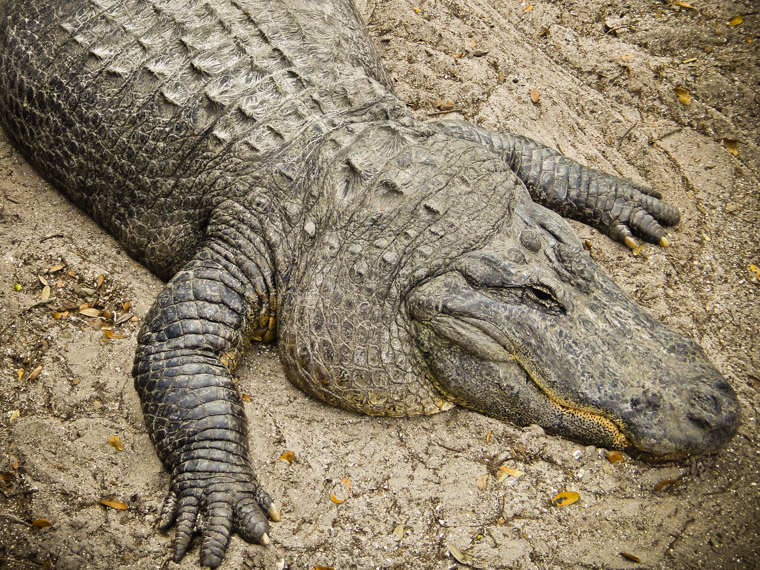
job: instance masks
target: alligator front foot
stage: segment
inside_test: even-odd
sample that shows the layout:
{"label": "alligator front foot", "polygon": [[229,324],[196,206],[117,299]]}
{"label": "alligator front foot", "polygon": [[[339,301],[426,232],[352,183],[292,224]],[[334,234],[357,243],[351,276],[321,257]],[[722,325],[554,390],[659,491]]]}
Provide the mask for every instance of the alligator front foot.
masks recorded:
{"label": "alligator front foot", "polygon": [[247,542],[265,545],[270,543],[268,518],[275,522],[280,520],[280,513],[269,495],[255,479],[239,474],[206,473],[198,471],[174,476],[168,493],[164,501],[158,525],[159,529],[166,530],[176,523],[176,532],[173,542],[173,561],[180,562],[189,548],[193,535],[198,531],[202,536],[201,565],[216,569],[224,558],[231,533],[235,532]]}
{"label": "alligator front foot", "polygon": [[583,165],[540,143],[526,137],[505,132],[497,133],[459,121],[450,120],[431,123],[435,128],[449,136],[479,143],[500,155],[527,188],[533,200],[565,217],[575,219],[593,227],[633,249],[639,247],[634,236],[665,247],[669,246],[665,227],[679,223],[680,215],[676,208],[661,201],[661,194],[655,190]]}

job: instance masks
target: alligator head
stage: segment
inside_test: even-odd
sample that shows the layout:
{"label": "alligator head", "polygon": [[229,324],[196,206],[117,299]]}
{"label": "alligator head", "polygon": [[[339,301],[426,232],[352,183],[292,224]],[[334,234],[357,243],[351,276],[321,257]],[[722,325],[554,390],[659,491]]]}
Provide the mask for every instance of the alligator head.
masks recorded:
{"label": "alligator head", "polygon": [[333,404],[370,414],[406,415],[444,410],[453,402],[520,425],[539,424],[551,432],[587,443],[618,449],[635,449],[651,458],[673,458],[713,451],[737,432],[739,403],[731,388],[694,343],[663,326],[624,294],[584,250],[570,225],[554,213],[533,203],[524,187],[496,156],[473,144],[386,127],[360,129],[347,130],[305,172],[319,178],[306,184],[329,189],[308,210],[312,220],[304,223],[302,257],[291,276],[278,321],[281,355],[291,378],[305,390]]}
{"label": "alligator head", "polygon": [[550,431],[584,443],[637,452],[651,459],[669,459],[714,451],[734,435],[739,423],[738,402],[734,391],[707,359],[698,345],[662,325],[619,289],[582,248],[571,227],[554,213],[529,202],[516,207],[513,221],[487,245],[460,258],[450,270],[418,286],[407,301],[417,342],[431,369],[434,385],[456,402],[489,415],[521,425],[536,423]]}

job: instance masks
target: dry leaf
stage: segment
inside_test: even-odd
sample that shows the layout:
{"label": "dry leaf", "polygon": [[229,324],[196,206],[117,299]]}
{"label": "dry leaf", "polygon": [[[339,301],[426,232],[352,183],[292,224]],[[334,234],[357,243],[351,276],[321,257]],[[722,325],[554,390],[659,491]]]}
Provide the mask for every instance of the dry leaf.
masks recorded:
{"label": "dry leaf", "polygon": [[728,21],[728,26],[733,27],[737,26],[743,23],[743,16],[741,15],[736,15],[729,23]]}
{"label": "dry leaf", "polygon": [[51,527],[52,523],[48,520],[43,518],[38,518],[40,519],[36,519],[30,524],[34,527],[41,528]]}
{"label": "dry leaf", "polygon": [[729,152],[735,156],[739,155],[738,154],[738,141],[733,139],[724,138],[724,146]]}
{"label": "dry leaf", "polygon": [[23,377],[24,373],[24,369],[23,368],[19,368],[21,369],[18,369],[17,374],[18,380],[21,380]]}
{"label": "dry leaf", "polygon": [[286,451],[286,452],[282,454],[278,460],[284,460],[290,462],[288,463],[292,463],[296,454],[292,451]]}
{"label": "dry leaf", "polygon": [[29,380],[35,380],[40,374],[42,370],[42,365],[38,366],[29,374],[28,379]]}
{"label": "dry leaf", "polygon": [[691,96],[687,90],[679,86],[674,89],[674,93],[678,96],[679,100],[682,104],[686,106],[690,105],[691,101]]}
{"label": "dry leaf", "polygon": [[344,501],[340,499],[337,498],[334,494],[330,493],[330,498],[334,503],[338,504],[342,504]]}
{"label": "dry leaf", "polygon": [[342,479],[341,480],[341,484],[342,483],[346,486],[346,490],[350,492],[351,482],[349,479],[345,478],[344,478]]}
{"label": "dry leaf", "polygon": [[9,462],[12,469],[17,470],[19,466],[19,462],[17,457],[13,454],[12,453],[8,453]]}
{"label": "dry leaf", "polygon": [[629,553],[624,552],[620,552],[620,555],[626,558],[631,561],[635,562],[636,563],[641,563],[641,559],[634,555]]}
{"label": "dry leaf", "polygon": [[313,570],[336,570],[332,567],[322,566],[316,566],[311,569]]}
{"label": "dry leaf", "polygon": [[399,540],[403,539],[404,535],[404,530],[405,530],[403,525],[399,524],[394,529],[392,533],[392,535],[399,539]]}
{"label": "dry leaf", "polygon": [[120,451],[124,450],[123,449],[123,445],[119,437],[120,436],[112,436],[108,438],[108,440],[109,444],[117,450]]}
{"label": "dry leaf", "polygon": [[42,276],[38,276],[39,281],[40,281],[43,286],[47,286],[49,285],[46,279]]}
{"label": "dry leaf", "polygon": [[126,338],[126,335],[115,333],[111,330],[104,330],[103,332],[105,336],[109,339],[121,339]]}
{"label": "dry leaf", "polygon": [[245,393],[242,393],[241,395],[241,399],[246,402],[250,402],[251,400],[249,396]]}
{"label": "dry leaf", "polygon": [[48,272],[48,273],[52,273],[51,274],[59,271],[63,269],[66,266],[63,264],[57,264],[49,269]]}
{"label": "dry leaf", "polygon": [[102,504],[109,507],[120,510],[125,510],[128,508],[126,504],[119,501],[107,499],[104,499],[99,502]]}
{"label": "dry leaf", "polygon": [[98,309],[85,307],[85,308],[81,309],[80,312],[83,316],[90,317],[96,317],[100,316],[100,312]]}
{"label": "dry leaf", "polygon": [[538,102],[540,98],[540,94],[538,89],[536,88],[535,88],[530,91],[530,98],[533,103],[537,103]]}
{"label": "dry leaf", "polygon": [[469,554],[463,551],[454,545],[450,543],[448,543],[449,552],[457,562],[466,565],[472,565],[476,560]]}
{"label": "dry leaf", "polygon": [[666,488],[666,487],[678,485],[681,483],[680,479],[666,479],[656,484],[655,489],[658,492]]}
{"label": "dry leaf", "polygon": [[479,477],[478,478],[476,484],[479,490],[483,491],[486,488],[489,476],[488,474],[485,474]]}
{"label": "dry leaf", "polygon": [[490,430],[486,437],[486,444],[490,443],[490,442],[493,432],[491,431]]}
{"label": "dry leaf", "polygon": [[16,409],[12,411],[10,415],[9,422],[13,422],[14,421],[20,417],[20,410],[18,409]]}
{"label": "dry leaf", "polygon": [[96,288],[99,288],[103,283],[105,278],[103,274],[99,274],[101,275],[98,275],[96,283]]}
{"label": "dry leaf", "polygon": [[608,460],[611,464],[624,460],[624,457],[621,451],[607,451],[606,456]]}
{"label": "dry leaf", "polygon": [[680,7],[687,9],[691,9],[694,10],[695,8],[691,5],[687,3],[683,2],[679,0],[676,0],[675,4]]}
{"label": "dry leaf", "polygon": [[42,300],[46,300],[50,298],[51,290],[50,286],[49,285],[45,285],[42,290],[41,295]]}
{"label": "dry leaf", "polygon": [[533,10],[533,5],[531,4],[527,4],[524,9],[524,12],[529,12]]}
{"label": "dry leaf", "polygon": [[526,473],[520,470],[507,467],[503,465],[499,467],[500,471],[501,471],[507,475],[512,476],[516,478],[520,477]]}
{"label": "dry leaf", "polygon": [[127,301],[123,303],[123,309],[124,313],[128,313],[131,307],[131,302]]}
{"label": "dry leaf", "polygon": [[580,495],[577,492],[571,491],[569,492],[562,492],[558,494],[552,499],[551,504],[556,507],[568,506],[576,502],[580,499]]}

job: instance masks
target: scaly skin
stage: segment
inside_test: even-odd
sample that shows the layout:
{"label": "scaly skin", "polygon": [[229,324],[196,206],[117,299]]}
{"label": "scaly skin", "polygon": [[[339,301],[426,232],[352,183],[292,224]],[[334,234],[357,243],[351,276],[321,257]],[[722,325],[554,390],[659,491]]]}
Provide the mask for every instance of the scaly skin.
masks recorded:
{"label": "scaly skin", "polygon": [[282,361],[291,380],[329,403],[370,414],[408,415],[438,412],[458,403],[522,425],[536,422],[557,433],[596,445],[635,449],[656,459],[715,451],[739,426],[736,395],[695,344],[671,332],[635,306],[587,256],[566,221],[531,200],[592,225],[630,247],[633,234],[666,245],[663,226],[678,222],[678,213],[651,190],[580,165],[529,139],[450,121],[425,124],[416,121],[396,96],[351,0],[195,0],[0,0],[0,122],[34,167],[118,238],[131,254],[168,282],[149,312],[139,336],[133,373],[150,437],[172,478],[159,523],[163,529],[176,522],[174,560],[182,559],[197,529],[203,536],[201,563],[214,568],[221,564],[232,531],[251,542],[269,542],[267,517],[278,520],[279,512],[252,473],[243,407],[230,374],[247,343],[278,339]]}

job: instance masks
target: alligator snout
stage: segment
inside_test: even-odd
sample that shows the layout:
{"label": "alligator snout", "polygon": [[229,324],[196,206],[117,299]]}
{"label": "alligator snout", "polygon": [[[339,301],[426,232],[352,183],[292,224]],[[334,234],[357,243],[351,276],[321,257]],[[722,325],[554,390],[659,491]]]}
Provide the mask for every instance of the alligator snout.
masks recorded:
{"label": "alligator snout", "polygon": [[[563,262],[569,255],[509,261],[502,245],[476,254],[455,269],[418,287],[409,300],[410,314],[415,323],[415,338],[435,377],[434,384],[456,402],[485,413],[522,425],[537,423],[552,433],[604,447],[626,449],[650,460],[663,460],[714,452],[735,434],[739,425],[739,404],[735,392],[694,342],[665,327],[624,294],[601,269],[581,251],[574,251],[572,273]],[[551,283],[551,293],[535,294],[535,287]],[[563,310],[553,310],[559,302]]]}

